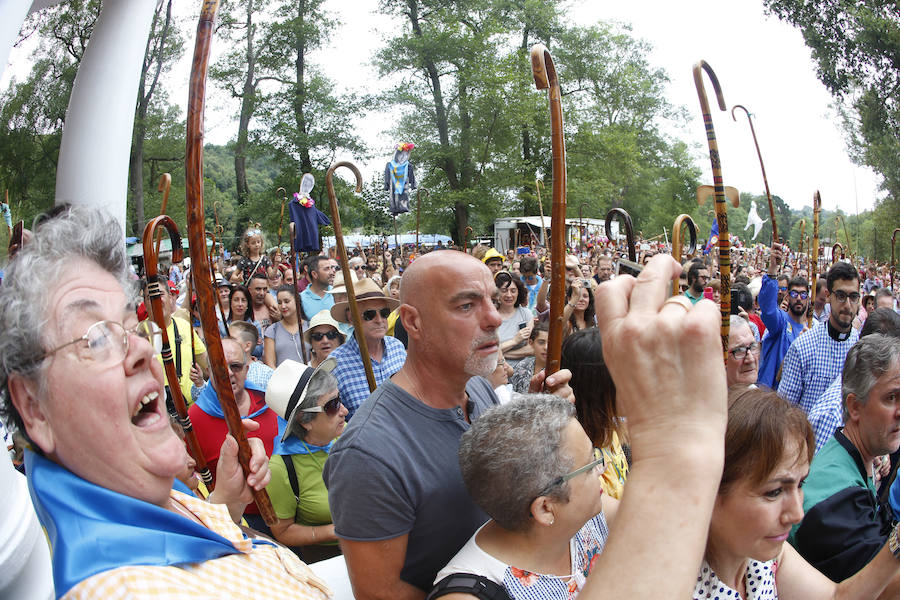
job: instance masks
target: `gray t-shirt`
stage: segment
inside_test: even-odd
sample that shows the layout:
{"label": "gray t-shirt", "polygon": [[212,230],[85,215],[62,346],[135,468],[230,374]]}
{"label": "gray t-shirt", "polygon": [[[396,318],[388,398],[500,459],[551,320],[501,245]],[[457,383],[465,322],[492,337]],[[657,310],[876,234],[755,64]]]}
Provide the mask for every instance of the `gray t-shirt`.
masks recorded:
{"label": "gray t-shirt", "polygon": [[281,364],[284,360],[288,359],[305,364],[309,361],[301,355],[302,343],[300,333],[292,334],[286,330],[280,321],[279,321],[265,328],[265,338],[274,339],[275,345],[276,363],[276,367]]}
{"label": "gray t-shirt", "polygon": [[[375,541],[392,539],[408,533],[408,544],[401,579],[424,590],[429,590],[437,573],[489,517],[470,498],[463,482],[458,463],[459,437],[470,427],[461,411],[436,409],[426,405],[389,380],[380,386],[361,406],[331,451],[323,472],[336,533],[341,538],[357,541]],[[470,398],[469,414],[472,421],[498,402],[487,380],[475,376],[467,382],[466,390]]]}

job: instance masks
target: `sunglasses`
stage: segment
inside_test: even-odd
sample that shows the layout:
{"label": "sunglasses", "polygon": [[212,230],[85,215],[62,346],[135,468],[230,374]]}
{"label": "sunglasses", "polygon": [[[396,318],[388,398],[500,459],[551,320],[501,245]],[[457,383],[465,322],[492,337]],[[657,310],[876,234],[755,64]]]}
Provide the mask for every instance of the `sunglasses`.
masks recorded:
{"label": "sunglasses", "polygon": [[330,340],[336,340],[339,334],[336,330],[332,330],[327,332],[314,332],[309,334],[312,340],[317,342],[322,340],[324,336],[325,337]]}
{"label": "sunglasses", "polygon": [[371,321],[375,319],[376,315],[380,315],[382,319],[387,319],[391,313],[390,309],[386,307],[379,310],[371,309],[362,312],[361,316],[364,321]]}
{"label": "sunglasses", "polygon": [[234,363],[229,363],[228,366],[231,371],[236,374],[239,374],[244,368],[246,366],[245,363],[236,362]]}
{"label": "sunglasses", "polygon": [[790,297],[794,299],[797,299],[798,297],[803,300],[807,299],[809,295],[806,291],[802,292],[795,290],[790,290],[789,293]]}
{"label": "sunglasses", "polygon": [[787,286],[778,286],[779,291],[786,291],[788,290]]}
{"label": "sunglasses", "polygon": [[316,406],[300,409],[301,412],[323,412],[328,416],[334,416],[339,412],[341,405],[341,400],[339,395],[320,406]]}

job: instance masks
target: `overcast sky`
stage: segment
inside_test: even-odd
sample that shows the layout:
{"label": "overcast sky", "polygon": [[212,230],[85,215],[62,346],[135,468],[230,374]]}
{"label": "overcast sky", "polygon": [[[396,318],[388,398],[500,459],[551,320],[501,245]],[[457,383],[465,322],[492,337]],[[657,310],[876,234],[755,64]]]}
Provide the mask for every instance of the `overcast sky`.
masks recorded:
{"label": "overcast sky", "polygon": [[[705,135],[691,66],[703,57],[717,73],[729,112],[718,111],[709,79],[704,79],[712,108],[725,183],[745,192],[764,194],[763,181],[746,117],[739,110],[737,123],[731,119],[730,108],[739,103],[751,110],[772,193],[781,196],[794,208],[810,205],[814,190],[820,189],[825,209],[838,207],[851,214],[872,207],[877,194],[878,177],[869,169],[856,167],[849,159],[840,125],[830,104],[833,99],[815,75],[814,64],[798,30],[764,14],[761,0],[685,0],[678,2],[655,0],[630,0],[626,2],[573,2],[566,15],[571,24],[589,25],[599,20],[618,20],[632,25],[634,36],[652,43],[651,63],[666,70],[671,80],[667,95],[671,103],[687,107],[693,119],[685,128],[670,132],[696,147],[697,163],[703,170],[706,182],[712,183]],[[376,13],[377,0],[328,0],[325,7],[344,24],[334,33],[330,47],[317,53],[314,59],[336,82],[339,89],[373,90],[388,84],[377,80],[371,57],[385,34],[400,24]],[[393,140],[387,134],[391,120],[390,114],[374,113],[358,123],[358,133],[380,157],[359,166],[379,170],[390,157]],[[207,141],[224,144],[235,135],[236,124],[230,115],[236,111],[236,105],[210,87],[207,120]],[[182,62],[166,82],[173,100],[186,107],[186,87],[190,66],[191,43]],[[198,3],[179,3],[193,30]],[[14,49],[10,59],[15,73],[25,57]],[[767,218],[765,207],[760,207],[760,215]]]}

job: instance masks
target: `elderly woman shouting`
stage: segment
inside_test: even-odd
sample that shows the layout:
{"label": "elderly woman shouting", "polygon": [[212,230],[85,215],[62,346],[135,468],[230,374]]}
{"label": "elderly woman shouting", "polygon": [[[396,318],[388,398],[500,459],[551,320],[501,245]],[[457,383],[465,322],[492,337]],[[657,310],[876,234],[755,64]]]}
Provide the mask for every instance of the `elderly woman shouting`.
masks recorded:
{"label": "elderly woman shouting", "polygon": [[[69,599],[105,597],[176,596],[191,590],[208,597],[269,597],[326,598],[312,572],[293,556],[284,557],[270,542],[247,537],[231,519],[250,499],[249,485],[261,490],[270,480],[261,440],[251,440],[250,474],[245,478],[237,461],[238,445],[229,434],[220,448],[215,489],[208,502],[173,489],[173,482],[185,465],[185,447],[170,426],[165,404],[162,367],[154,356],[154,347],[136,334],[135,295],[128,273],[121,226],[112,218],[90,208],[62,208],[39,224],[33,238],[9,265],[0,295],[0,383],[4,416],[29,439],[26,461],[31,497],[53,549],[54,584],[57,596]],[[48,275],[35,281],[35,271]],[[259,425],[245,421],[248,430]]]}
{"label": "elderly woman shouting", "polygon": [[287,423],[280,445],[270,459],[271,481],[267,489],[279,521],[270,529],[277,540],[297,551],[308,564],[340,554],[328,502],[328,494],[322,476],[324,465],[335,439],[344,429],[348,412],[341,402],[337,388],[337,381],[331,373],[337,362],[330,357],[315,369],[287,359],[274,372],[267,386],[266,401]]}
{"label": "elderly woman shouting", "polygon": [[[573,404],[554,396],[529,395],[488,411],[462,436],[459,452],[460,466],[465,484],[473,499],[491,517],[437,576],[436,588],[431,597],[436,598],[454,584],[453,574],[476,575],[503,588],[513,600],[529,598],[572,598],[581,590],[597,556],[602,552],[608,535],[607,516],[616,509],[616,501],[604,500],[600,477],[604,467],[602,454],[594,447],[576,419]],[[522,440],[541,440],[537,443],[521,444]]]}

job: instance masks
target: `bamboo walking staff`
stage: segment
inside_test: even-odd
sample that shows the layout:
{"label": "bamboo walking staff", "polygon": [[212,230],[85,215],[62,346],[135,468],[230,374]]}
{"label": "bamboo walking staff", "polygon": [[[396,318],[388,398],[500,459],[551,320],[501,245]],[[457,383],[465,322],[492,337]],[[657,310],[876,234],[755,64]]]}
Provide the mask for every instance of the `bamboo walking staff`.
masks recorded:
{"label": "bamboo walking staff", "polygon": [[280,250],[282,238],[283,221],[285,205],[288,199],[286,188],[280,187],[275,191],[282,193],[279,225],[277,233],[277,246]]}
{"label": "bamboo walking staff", "polygon": [[[168,173],[163,173],[160,178],[157,190],[163,194],[159,216],[167,215],[167,206],[171,184],[171,175]],[[156,257],[159,255],[162,238],[162,233],[160,231],[156,241],[155,250]],[[174,260],[175,248],[172,248],[173,258],[173,263],[178,262]]]}
{"label": "bamboo walking staff", "polygon": [[416,255],[417,257],[420,253],[419,235],[420,231],[420,218],[421,196],[422,191],[426,192],[425,193],[426,197],[430,199],[430,193],[428,189],[422,187],[418,187],[416,195],[417,202],[416,217]]}
{"label": "bamboo walking staff", "polygon": [[[167,382],[166,388],[171,398],[178,421],[184,432],[189,452],[196,462],[198,471],[203,481],[211,491],[213,487],[213,480],[188,413],[187,406],[183,397],[177,372],[175,366],[163,311],[163,294],[169,294],[168,288],[164,288],[158,281],[158,251],[154,250],[153,240],[158,230],[163,230],[168,233],[172,246],[172,260],[179,263],[183,258],[180,235],[173,220],[168,215],[161,215],[151,220],[146,226],[142,237],[147,288],[151,308],[150,313],[153,321],[160,330],[162,342],[161,354]],[[193,330],[191,326],[191,346],[193,350]],[[173,328],[178,326],[173,322]]]}
{"label": "bamboo walking staff", "polygon": [[[682,243],[683,245],[682,232],[682,226],[686,226],[689,236],[689,244],[687,252],[687,258],[692,258],[696,252],[697,242],[697,227],[690,215],[686,214],[680,214],[674,222],[672,233],[672,257],[681,264]],[[672,294],[674,296],[680,294],[680,284],[678,279],[673,279]]]}
{"label": "bamboo walking staff", "polygon": [[[210,48],[218,0],[204,0],[199,19],[189,87],[189,96],[187,113],[185,174],[188,233],[192,258],[200,272],[210,272],[206,251],[203,200],[203,123],[205,104],[205,92]],[[230,433],[238,443],[238,459],[245,475],[250,473],[251,450],[231,386],[217,322],[215,307],[218,301],[212,282],[200,276],[195,282],[198,304],[209,357],[211,378],[215,385]],[[266,490],[251,489],[254,500],[266,524],[271,526],[278,521]]]}
{"label": "bamboo walking staff", "polygon": [[713,86],[720,110],[726,111],[726,106],[719,82],[713,70],[705,60],[701,60],[693,66],[693,76],[701,107],[706,130],[715,192],[715,209],[719,231],[718,235],[720,284],[720,309],[721,321],[720,332],[723,350],[723,359],[727,361],[728,338],[730,331],[731,275],[730,243],[727,210],[720,158],[710,109],[704,86],[702,72],[706,72]]}
{"label": "bamboo walking staff", "polygon": [[550,310],[548,330],[547,357],[545,371],[547,376],[556,372],[560,367],[564,320],[563,314],[566,301],[565,260],[566,246],[565,240],[566,226],[566,153],[563,132],[563,116],[561,104],[561,91],[553,59],[546,47],[541,44],[535,44],[531,50],[531,63],[533,76],[537,90],[548,89],[551,133],[552,201],[551,216],[551,236],[550,251],[551,255]]}
{"label": "bamboo walking staff", "polygon": [[895,259],[895,244],[897,233],[900,232],[900,228],[895,228],[892,233],[891,240],[891,255],[890,278],[890,285],[892,293],[894,292],[894,281]]}
{"label": "bamboo walking staff", "polygon": [[776,216],[763,161],[757,139],[751,115],[747,109],[742,105],[737,104],[733,107],[731,113],[734,120],[738,120],[734,111],[739,108],[744,111],[747,117],[762,172],[771,221],[772,229],[772,242],[778,242],[780,238],[777,231]]}
{"label": "bamboo walking staff", "polygon": [[349,304],[354,330],[360,349],[361,358],[370,392],[374,392],[376,384],[369,353],[363,330],[349,265],[348,257],[343,238],[338,204],[333,183],[333,174],[336,169],[343,166],[351,170],[356,178],[356,192],[361,194],[363,182],[362,175],[355,165],[345,160],[332,165],[326,172],[326,187],[329,198],[330,208],[337,249],[348,297]]}
{"label": "bamboo walking staff", "polygon": [[539,206],[539,211],[541,222],[541,227],[543,239],[543,243],[544,247],[549,248],[550,241],[547,235],[544,219],[544,215],[542,207],[541,190],[544,186],[541,180],[536,179],[535,184],[537,192],[537,198]]}
{"label": "bamboo walking staff", "polygon": [[[817,284],[818,260],[819,252],[819,216],[821,209],[821,197],[819,191],[814,192],[813,207],[813,239],[811,244],[808,243],[811,289],[814,295]],[[807,327],[812,327],[813,315],[811,311],[808,315]]]}

